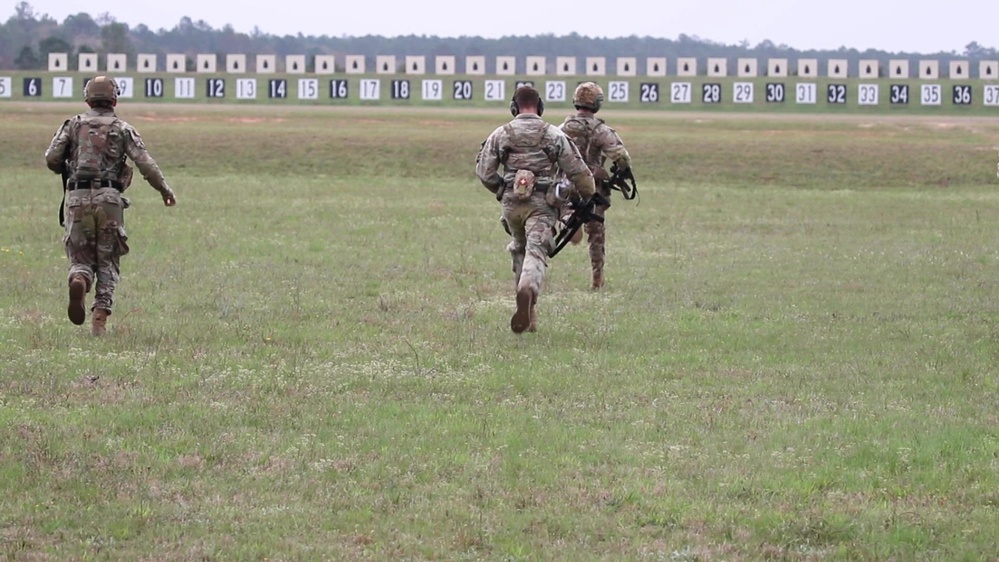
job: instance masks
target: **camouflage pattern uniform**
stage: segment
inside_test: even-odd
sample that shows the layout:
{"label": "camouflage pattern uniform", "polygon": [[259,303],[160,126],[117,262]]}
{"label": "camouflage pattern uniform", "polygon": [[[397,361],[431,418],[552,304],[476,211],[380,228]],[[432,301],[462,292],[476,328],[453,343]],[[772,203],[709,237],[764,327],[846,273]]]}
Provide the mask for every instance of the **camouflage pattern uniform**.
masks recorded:
{"label": "camouflage pattern uniform", "polygon": [[[594,116],[592,111],[582,109],[575,115],[567,117],[559,128],[573,140],[596,179],[597,190],[610,201],[610,190],[602,180],[610,180],[610,174],[603,168],[608,159],[622,170],[631,168],[631,158],[618,133],[601,119]],[[605,222],[591,221],[584,226],[588,241],[592,273],[592,289],[602,288],[604,281],[603,274],[605,250]],[[594,213],[601,217],[605,217],[608,206],[598,205],[594,209]]]}
{"label": "camouflage pattern uniform", "polygon": [[66,177],[64,246],[69,261],[70,299],[70,319],[77,324],[82,324],[86,313],[80,308],[74,313],[73,281],[84,280],[84,294],[95,288],[93,307],[95,336],[103,333],[103,322],[112,310],[115,289],[120,279],[120,257],[129,252],[123,212],[129,203],[121,194],[131,181],[132,169],[126,162],[126,156],[132,160],[144,178],[159,192],[168,206],[173,204],[175,196],[156,163],[147,151],[139,134],[133,127],[116,116],[112,106],[99,105],[66,121],[56,133],[45,153],[47,168]]}
{"label": "camouflage pattern uniform", "polygon": [[[537,114],[525,113],[518,115],[509,123],[494,130],[482,145],[477,159],[476,174],[485,187],[494,193],[502,204],[502,216],[513,238],[507,247],[512,257],[512,268],[519,299],[523,291],[531,295],[529,332],[536,328],[535,305],[540,294],[548,262],[548,252],[553,243],[553,234],[560,210],[549,203],[555,201],[545,196],[553,186],[559,170],[574,181],[579,195],[584,198],[592,196],[594,187],[592,176],[576,148],[557,127],[547,124]],[[515,188],[514,181],[520,171],[529,171],[533,177],[533,191],[526,197]],[[504,168],[501,176],[498,171],[501,164]]]}

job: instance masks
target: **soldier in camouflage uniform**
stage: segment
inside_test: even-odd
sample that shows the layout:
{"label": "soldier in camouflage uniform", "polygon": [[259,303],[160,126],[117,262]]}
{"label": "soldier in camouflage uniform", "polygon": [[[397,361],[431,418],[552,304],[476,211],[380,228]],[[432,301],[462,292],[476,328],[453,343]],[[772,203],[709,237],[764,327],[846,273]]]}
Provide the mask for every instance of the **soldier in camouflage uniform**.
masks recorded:
{"label": "soldier in camouflage uniform", "polygon": [[81,325],[86,321],[85,296],[93,287],[95,291],[92,320],[92,334],[98,336],[105,334],[107,317],[111,314],[114,292],[120,277],[120,257],[129,252],[123,213],[128,201],[121,194],[130,183],[132,171],[125,158],[130,158],[150,185],[157,189],[167,207],[176,205],[176,197],[153,158],[148,153],[138,132],[130,125],[116,116],[114,109],[117,103],[117,84],[109,77],[99,76],[86,83],[84,97],[91,110],[63,122],[45,153],[47,168],[64,177],[66,193],[64,210],[66,218],[64,242],[69,264],[69,295],[68,316],[74,324]]}
{"label": "soldier in camouflage uniform", "polygon": [[[603,91],[595,82],[582,82],[575,90],[572,102],[578,113],[566,118],[560,127],[565,134],[573,140],[593,174],[596,181],[597,190],[609,201],[611,191],[603,181],[610,179],[610,175],[603,167],[608,159],[620,169],[625,170],[631,168],[631,158],[618,133],[595,115],[599,110],[603,101]],[[604,286],[605,222],[592,221],[583,226],[587,234],[592,273],[591,282],[592,289],[597,290]],[[604,217],[608,208],[604,205],[597,205],[594,210],[595,214]]]}
{"label": "soldier in camouflage uniform", "polygon": [[544,107],[539,94],[532,86],[522,86],[516,90],[510,108],[515,119],[493,131],[483,143],[477,157],[476,173],[482,184],[493,193],[502,204],[502,219],[512,238],[507,248],[512,257],[517,308],[511,320],[511,329],[516,333],[535,331],[537,326],[536,309],[548,262],[548,252],[553,242],[553,232],[559,213],[554,196],[554,183],[559,170],[572,180],[580,197],[589,198],[594,194],[593,177],[575,146],[559,129],[544,122],[541,118]]}

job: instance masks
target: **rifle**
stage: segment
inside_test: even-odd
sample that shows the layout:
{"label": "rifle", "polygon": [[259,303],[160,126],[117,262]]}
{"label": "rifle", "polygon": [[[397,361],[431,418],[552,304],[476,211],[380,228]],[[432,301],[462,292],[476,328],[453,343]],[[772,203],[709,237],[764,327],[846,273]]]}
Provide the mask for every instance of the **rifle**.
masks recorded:
{"label": "rifle", "polygon": [[619,169],[617,164],[613,164],[611,168],[612,175],[610,179],[604,181],[604,185],[608,188],[620,191],[626,200],[632,200],[638,195],[636,180],[630,167],[624,170]]}
{"label": "rifle", "polygon": [[61,173],[61,177],[63,190],[62,200],[59,207],[58,218],[59,216],[59,223],[61,227],[65,227],[65,205],[67,185],[69,179],[68,166],[64,164],[63,169]]}
{"label": "rifle", "polygon": [[563,225],[556,237],[552,248],[548,253],[549,258],[555,257],[571,240],[576,232],[585,224],[592,221],[603,222],[605,218],[594,213],[594,208],[598,205],[609,206],[610,202],[598,192],[588,199],[570,202],[569,206],[573,209],[573,213],[566,219],[560,219]]}

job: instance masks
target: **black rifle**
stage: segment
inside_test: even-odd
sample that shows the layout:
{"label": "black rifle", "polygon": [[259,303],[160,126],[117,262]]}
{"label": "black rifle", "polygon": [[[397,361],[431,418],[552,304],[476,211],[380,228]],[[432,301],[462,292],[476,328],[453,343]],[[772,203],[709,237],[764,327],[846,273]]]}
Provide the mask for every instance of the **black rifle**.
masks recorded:
{"label": "black rifle", "polygon": [[604,180],[604,185],[608,188],[620,191],[626,200],[632,200],[638,195],[636,180],[630,167],[624,170],[619,169],[615,163],[611,168],[612,177],[608,180]]}
{"label": "black rifle", "polygon": [[63,171],[61,172],[61,176],[63,191],[62,200],[59,207],[58,217],[60,226],[65,227],[65,206],[67,186],[69,178],[68,168],[64,161]]}
{"label": "black rifle", "polygon": [[594,214],[594,209],[597,205],[610,206],[610,202],[599,193],[595,193],[592,197],[586,200],[579,200],[568,203],[573,212],[567,219],[562,219],[563,226],[556,237],[552,248],[548,253],[549,258],[553,258],[570,242],[574,235],[582,226],[591,221],[604,222],[604,217]]}

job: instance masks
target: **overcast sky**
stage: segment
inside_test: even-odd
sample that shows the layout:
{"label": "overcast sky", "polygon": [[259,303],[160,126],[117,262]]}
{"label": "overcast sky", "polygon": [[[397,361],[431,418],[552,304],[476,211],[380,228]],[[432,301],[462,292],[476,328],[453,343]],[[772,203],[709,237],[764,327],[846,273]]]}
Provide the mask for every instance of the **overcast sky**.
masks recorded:
{"label": "overcast sky", "polygon": [[[623,37],[634,35],[676,39],[681,33],[728,44],[748,40],[752,46],[766,39],[798,49],[874,48],[892,52],[962,52],[971,40],[987,47],[999,47],[999,2],[992,0],[887,1],[883,0],[730,0],[667,2],[660,0],[590,0],[485,2],[472,0],[370,0],[339,2],[312,0],[283,0],[274,4],[250,2],[231,3],[200,0],[28,0],[35,12],[63,21],[67,15],[85,12],[96,18],[103,12],[133,27],[142,23],[154,30],[171,29],[185,16],[218,29],[230,23],[238,32],[251,32],[256,25],[262,32],[279,35],[382,36],[422,35],[446,37],[554,34],[558,36],[574,33],[594,37]],[[14,13],[12,3],[5,19]]]}

